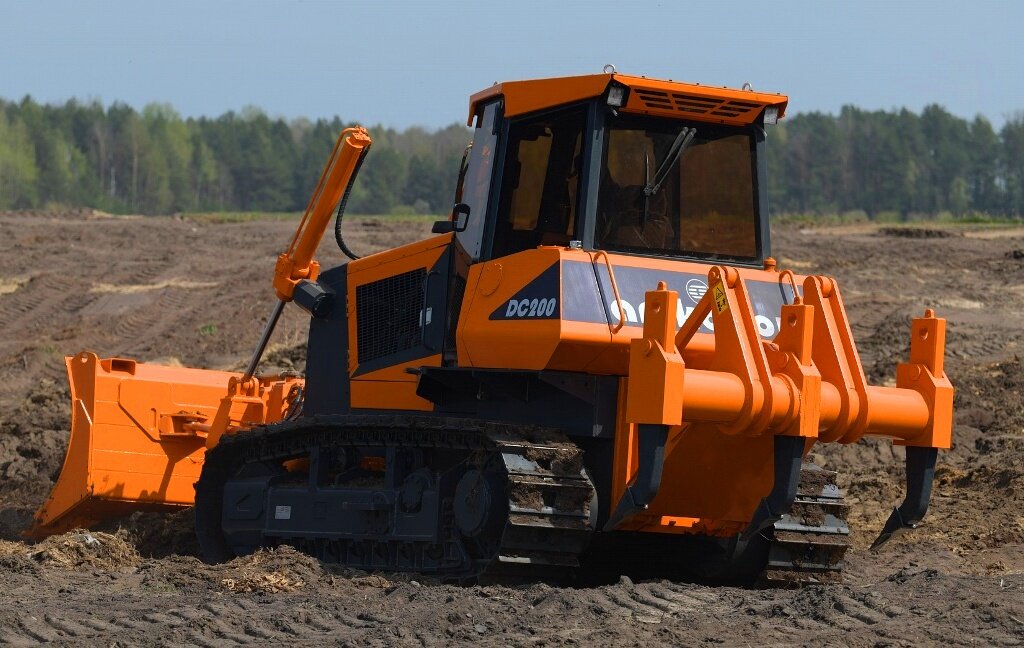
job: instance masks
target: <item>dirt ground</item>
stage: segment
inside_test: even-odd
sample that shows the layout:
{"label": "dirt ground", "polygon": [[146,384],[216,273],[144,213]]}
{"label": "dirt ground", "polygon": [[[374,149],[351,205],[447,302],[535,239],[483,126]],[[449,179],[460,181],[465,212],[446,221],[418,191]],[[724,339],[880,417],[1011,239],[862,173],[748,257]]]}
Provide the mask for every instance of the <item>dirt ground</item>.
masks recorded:
{"label": "dirt ground", "polygon": [[[468,643],[490,646],[612,645],[1022,645],[1024,635],[1024,228],[885,230],[869,226],[813,227],[790,225],[775,227],[773,247],[782,267],[834,276],[840,283],[865,367],[872,383],[892,383],[895,363],[908,352],[909,319],[930,306],[949,319],[947,371],[957,389],[955,447],[942,455],[927,524],[873,554],[866,548],[902,492],[902,460],[897,448],[876,442],[821,448],[820,460],[841,472],[852,510],[853,541],[844,584],[790,590],[719,587],[663,581],[566,588],[545,585],[456,587],[399,576],[338,571],[285,548],[210,567],[197,560],[187,512],[173,516],[140,515],[91,533],[70,533],[33,546],[18,539],[59,470],[67,440],[69,408],[62,357],[84,349],[146,361],[235,370],[243,365],[272,306],[271,277],[274,257],[292,234],[294,222],[276,220],[221,222],[214,218],[117,218],[86,210],[70,213],[0,213],[0,519],[0,642],[19,644],[131,645],[330,644],[392,646]],[[429,230],[427,222],[358,219],[347,225],[351,247],[365,251],[418,239]],[[269,363],[302,370],[305,320],[292,308],[274,337]],[[342,259],[328,240],[321,255],[326,266]]]}

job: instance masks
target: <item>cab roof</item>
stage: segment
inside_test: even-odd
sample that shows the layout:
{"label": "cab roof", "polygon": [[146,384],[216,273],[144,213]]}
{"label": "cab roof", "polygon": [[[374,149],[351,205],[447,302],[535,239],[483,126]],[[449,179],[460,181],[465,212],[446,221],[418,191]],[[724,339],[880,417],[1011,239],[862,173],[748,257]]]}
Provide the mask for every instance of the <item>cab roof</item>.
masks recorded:
{"label": "cab roof", "polygon": [[755,122],[767,106],[777,106],[779,118],[783,117],[789,97],[776,93],[766,93],[635,76],[613,73],[501,82],[470,96],[468,124],[472,125],[479,106],[488,100],[500,95],[504,97],[504,116],[511,117],[597,97],[603,94],[613,80],[629,88],[626,104],[618,109],[624,112],[656,115],[734,125],[745,125]]}

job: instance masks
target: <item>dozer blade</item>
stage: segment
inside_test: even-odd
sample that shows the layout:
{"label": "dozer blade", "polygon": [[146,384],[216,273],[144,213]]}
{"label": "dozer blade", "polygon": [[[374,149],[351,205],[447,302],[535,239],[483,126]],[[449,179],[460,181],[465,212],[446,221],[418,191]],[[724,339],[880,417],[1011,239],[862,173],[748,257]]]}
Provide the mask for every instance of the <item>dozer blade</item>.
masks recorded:
{"label": "dozer blade", "polygon": [[36,513],[34,526],[24,535],[40,538],[140,510],[164,510],[190,506],[194,500],[194,483],[199,479],[206,448],[205,425],[212,421],[228,391],[229,380],[238,374],[217,371],[141,364],[131,360],[112,358],[100,360],[94,353],[82,353],[66,358],[72,401],[72,422],[69,444],[62,470],[51,495]]}

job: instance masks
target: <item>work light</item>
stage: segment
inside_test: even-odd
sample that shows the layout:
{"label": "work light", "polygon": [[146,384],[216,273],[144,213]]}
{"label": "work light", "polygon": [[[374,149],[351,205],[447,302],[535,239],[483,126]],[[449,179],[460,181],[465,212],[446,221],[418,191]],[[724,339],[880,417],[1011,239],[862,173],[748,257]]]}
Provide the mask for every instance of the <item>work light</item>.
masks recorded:
{"label": "work light", "polygon": [[611,84],[608,91],[607,104],[612,107],[618,108],[625,104],[627,90],[626,86],[619,84]]}

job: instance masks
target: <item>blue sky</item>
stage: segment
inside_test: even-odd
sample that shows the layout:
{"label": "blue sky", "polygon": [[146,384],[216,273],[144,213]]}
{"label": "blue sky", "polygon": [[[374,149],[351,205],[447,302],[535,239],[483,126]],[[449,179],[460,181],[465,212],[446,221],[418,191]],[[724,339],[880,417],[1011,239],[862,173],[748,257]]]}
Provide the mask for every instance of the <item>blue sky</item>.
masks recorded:
{"label": "blue sky", "polygon": [[169,102],[186,116],[215,115],[252,104],[284,117],[340,115],[343,119],[400,127],[421,125],[433,128],[464,120],[468,95],[498,80],[599,72],[604,63],[614,63],[620,71],[718,85],[753,84],[756,89],[789,93],[792,111],[836,111],[846,103],[872,109],[919,108],[935,102],[964,117],[983,114],[999,126],[1007,116],[1024,109],[1024,1],[817,2],[776,0],[719,2],[527,0],[485,1],[326,2],[314,0],[291,2],[222,2],[186,0],[163,2],[0,0],[0,98],[19,99],[27,93],[41,101],[58,102],[74,97],[126,102],[138,108],[152,101]]}

